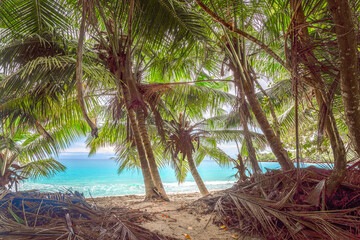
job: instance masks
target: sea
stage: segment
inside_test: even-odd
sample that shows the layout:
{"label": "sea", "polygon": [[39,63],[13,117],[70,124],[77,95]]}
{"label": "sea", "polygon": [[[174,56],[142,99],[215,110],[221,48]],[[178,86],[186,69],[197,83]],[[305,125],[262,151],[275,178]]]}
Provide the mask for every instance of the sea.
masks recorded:
{"label": "sea", "polygon": [[[39,178],[35,180],[26,180],[19,185],[19,190],[31,190],[36,189],[40,191],[50,192],[65,191],[77,191],[84,194],[87,197],[118,196],[131,194],[138,195],[145,194],[144,185],[142,175],[140,170],[125,170],[119,175],[117,172],[118,166],[116,162],[109,157],[104,156],[95,158],[73,155],[69,155],[65,157],[60,157],[59,161],[68,168],[64,171],[48,178]],[[198,171],[204,182],[208,190],[216,190],[225,189],[231,187],[237,180],[235,175],[238,171],[231,166],[227,167],[222,167],[210,159],[204,159],[202,163],[198,166]],[[194,180],[189,172],[184,182],[180,183],[177,182],[174,171],[169,165],[159,169],[163,184],[167,193],[182,193],[199,192]],[[281,167],[277,162],[261,162],[260,165],[263,171],[267,169],[277,169]],[[304,166],[313,165],[310,163],[305,163]]]}

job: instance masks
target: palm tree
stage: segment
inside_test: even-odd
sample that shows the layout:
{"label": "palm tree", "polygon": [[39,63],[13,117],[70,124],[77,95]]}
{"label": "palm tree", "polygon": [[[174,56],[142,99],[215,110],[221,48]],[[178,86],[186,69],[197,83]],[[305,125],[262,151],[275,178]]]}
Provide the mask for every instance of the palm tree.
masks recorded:
{"label": "palm tree", "polygon": [[[0,2],[0,15],[3,16],[2,21],[0,55],[2,59],[1,68],[7,74],[3,77],[0,91],[3,97],[1,101],[2,118],[21,119],[21,124],[27,124],[46,135],[45,128],[40,124],[42,120],[48,119],[51,114],[56,121],[73,121],[79,117],[76,104],[72,101],[74,95],[76,60],[75,44],[71,38],[72,30],[69,19],[69,9],[65,9],[56,1],[15,1]],[[104,82],[109,81],[110,74],[104,69],[98,66],[88,59],[93,59],[91,52],[87,49],[85,57],[86,61],[83,65],[86,90],[91,91],[93,86],[104,87]],[[94,108],[97,100],[87,98],[86,105]],[[56,109],[67,109],[66,120],[63,115],[59,117],[60,113],[65,114],[64,110],[57,113]],[[69,107],[74,107],[70,112]]]}
{"label": "palm tree", "polygon": [[[262,6],[261,1],[256,1],[249,3],[242,1],[233,1],[227,2],[217,1],[212,3],[212,8],[217,10],[212,10],[201,1],[196,0],[196,2],[207,15],[203,17],[220,24],[221,28],[215,27],[219,25],[210,26],[221,47],[223,52],[226,56],[225,61],[232,63],[231,69],[235,75],[236,79],[235,83],[240,90],[244,92],[253,113],[257,120],[262,131],[266,137],[273,152],[276,156],[283,169],[293,169],[294,165],[291,161],[286,150],[284,148],[279,136],[274,131],[266,117],[262,108],[256,97],[255,87],[256,79],[255,73],[252,69],[252,58],[256,59],[258,51],[254,54],[250,51],[253,47],[250,43],[252,42],[258,45],[263,49],[271,56],[283,63],[280,57],[271,49],[257,38],[245,31],[250,31],[255,34],[259,31],[253,27],[258,19],[262,17],[258,15],[255,9]],[[232,9],[226,12],[225,9]],[[234,33],[238,36],[236,37],[232,34]],[[247,39],[251,41],[245,41]]]}
{"label": "palm tree", "polygon": [[[185,53],[193,46],[191,39],[195,38],[199,39],[204,36],[199,23],[194,20],[194,15],[180,3],[176,1],[141,1],[136,4],[133,0],[123,2],[117,1],[111,2],[95,1],[91,13],[99,12],[99,18],[95,21],[90,21],[92,33],[97,44],[98,55],[103,61],[108,70],[113,74],[114,78],[113,82],[117,92],[118,99],[124,98],[131,127],[135,140],[142,165],[144,177],[147,185],[146,190],[147,198],[157,197],[153,190],[154,184],[164,199],[167,199],[166,194],[163,188],[156,164],[148,133],[145,125],[147,113],[147,108],[136,84],[138,77],[140,73],[139,66],[143,65],[145,61],[149,60],[145,54],[146,51],[153,52],[170,50],[173,55],[178,51]],[[167,24],[164,24],[163,19],[167,19]],[[187,37],[186,41],[182,40],[183,36]]]}
{"label": "palm tree", "polygon": [[[335,29],[339,51],[340,64],[339,65],[341,91],[344,104],[344,108],[346,117],[346,122],[355,147],[355,151],[360,155],[360,100],[359,86],[358,45],[359,41],[356,35],[355,24],[353,17],[353,12],[351,8],[350,2],[346,0],[338,2],[331,0],[327,0],[329,7],[335,25]],[[342,180],[345,178],[347,165],[346,162],[346,157],[336,159],[335,163],[334,170],[329,180],[328,185],[327,195],[331,196],[335,193]]]}
{"label": "palm tree", "polygon": [[[225,42],[225,48],[223,48],[227,55],[224,61],[227,61],[228,67],[233,71],[235,85],[238,89],[238,95],[240,99],[240,103],[241,113],[240,118],[245,132],[248,132],[247,126],[248,106],[245,100],[246,98],[256,119],[257,119],[259,125],[264,134],[267,138],[269,144],[272,150],[277,157],[279,162],[283,169],[290,169],[294,167],[286,151],[283,147],[279,136],[275,132],[269,123],[255,93],[255,82],[256,76],[247,59],[244,39],[233,38],[232,41],[226,32],[227,39]],[[250,160],[255,172],[259,172],[261,171],[257,164],[256,155],[251,143],[251,139],[247,137],[247,144],[250,155]]]}
{"label": "palm tree", "polygon": [[[221,164],[227,164],[232,163],[232,159],[228,156],[216,146],[216,141],[228,142],[233,141],[242,141],[245,134],[243,130],[223,130],[219,129],[215,130],[211,130],[207,128],[206,119],[195,123],[190,121],[185,113],[180,113],[177,117],[165,122],[165,131],[168,137],[165,146],[165,151],[170,154],[174,166],[179,180],[183,180],[187,169],[186,165],[188,165],[190,171],[202,195],[207,195],[209,193],[196,168],[196,167],[203,159],[207,155],[219,162]],[[248,132],[252,137],[264,143],[264,139],[262,134],[252,132]],[[194,159],[194,152],[198,155],[196,163]]]}
{"label": "palm tree", "polygon": [[[194,83],[185,82],[173,83],[152,83],[138,82],[137,87],[142,95],[145,103],[150,107],[151,111],[147,120],[147,130],[152,139],[153,145],[154,157],[157,165],[165,166],[167,158],[164,158],[164,153],[163,148],[159,141],[164,142],[166,139],[163,119],[170,114],[172,110],[179,110],[183,108],[183,104],[192,108],[192,116],[197,117],[202,117],[201,112],[208,110],[213,110],[213,111],[229,101],[233,100],[234,96],[220,90],[205,86],[200,85],[190,85]],[[125,101],[124,97],[119,99],[116,95],[116,90],[107,92],[112,96],[107,104],[109,107],[103,109],[103,114],[105,121],[103,125],[99,130],[99,137],[95,139],[90,137],[87,141],[91,150],[90,154],[95,153],[97,148],[107,146],[115,146],[116,159],[119,163],[119,174],[126,168],[135,168],[140,167],[140,159],[135,155],[139,154],[135,148],[136,144],[133,132],[129,125],[130,121],[129,117],[126,111]],[[207,102],[211,98],[211,103]]]}
{"label": "palm tree", "polygon": [[[261,10],[266,18],[261,18],[259,12],[252,16],[261,19],[262,24],[254,31],[244,30],[228,21],[218,12],[212,10],[200,0],[196,0],[197,4],[215,21],[225,28],[237,35],[246,38],[262,49],[269,56],[290,73],[296,87],[299,83],[309,85],[315,89],[315,96],[321,112],[320,125],[320,135],[324,128],[331,142],[336,167],[328,191],[328,195],[334,193],[345,172],[346,164],[345,149],[337,127],[336,120],[332,112],[331,104],[340,79],[336,72],[341,72],[339,68],[332,63],[339,60],[338,49],[343,49],[344,57],[346,51],[351,51],[349,63],[343,65],[343,76],[349,76],[341,79],[348,82],[341,88],[348,92],[348,88],[357,89],[359,84],[354,82],[357,70],[353,68],[345,73],[344,69],[357,63],[355,31],[351,30],[355,27],[351,17],[344,22],[339,20],[344,13],[352,17],[352,12],[349,1],[345,1],[337,4],[333,1],[328,1],[330,13],[326,1],[303,2],[294,0],[289,2],[280,1],[264,2],[262,6],[260,2],[254,1],[255,6],[261,6]],[[354,127],[357,123],[358,110],[354,110],[358,104],[358,91],[345,93],[344,104],[350,97],[355,104],[349,104],[354,108],[348,116],[353,121],[347,125],[353,127],[352,136],[356,135],[358,131]],[[338,39],[339,48],[334,48],[334,31],[318,31],[318,29],[326,29],[325,24],[330,30],[334,27],[323,19],[333,18],[334,22],[339,21],[335,29]],[[253,4],[239,4],[249,10]],[[227,3],[229,7],[240,6],[235,2]],[[359,1],[351,3],[356,10],[359,6]],[[352,33],[345,36],[345,29]],[[232,18],[236,21],[236,9]],[[275,39],[284,39],[284,41],[272,41]],[[256,35],[258,31],[262,35]],[[271,43],[266,44],[266,40]],[[350,41],[351,45],[347,46]]]}
{"label": "palm tree", "polygon": [[[2,134],[0,137],[0,189],[11,189],[14,185],[17,190],[17,184],[21,181],[28,178],[35,179],[41,177],[48,177],[59,172],[65,171],[66,168],[61,163],[49,156],[56,151],[52,145],[47,139],[41,136],[22,132],[19,130],[10,134]],[[13,135],[11,139],[9,135]]]}

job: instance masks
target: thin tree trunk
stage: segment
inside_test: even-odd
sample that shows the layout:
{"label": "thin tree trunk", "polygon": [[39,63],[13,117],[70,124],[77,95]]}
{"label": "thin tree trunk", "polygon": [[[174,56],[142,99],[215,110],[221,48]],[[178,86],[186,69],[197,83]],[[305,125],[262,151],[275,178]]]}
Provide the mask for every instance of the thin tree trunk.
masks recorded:
{"label": "thin tree trunk", "polygon": [[[344,144],[337,130],[336,121],[331,111],[331,116],[329,113],[329,122],[324,124],[330,125],[326,129],[332,128],[332,131],[327,131],[333,151],[334,159],[334,167],[332,173],[329,178],[327,182],[326,189],[326,193],[327,197],[332,197],[335,193],[346,175],[347,167],[346,152]],[[332,132],[332,135],[328,134]],[[341,141],[337,141],[338,138]]]}
{"label": "thin tree trunk", "polygon": [[245,166],[242,158],[240,152],[238,155],[238,162],[239,166],[237,167],[239,174],[241,180],[244,181],[248,179],[248,178],[245,173]]}
{"label": "thin tree trunk", "polygon": [[253,172],[253,174],[256,174],[261,173],[261,170],[258,164],[258,163],[255,150],[253,146],[251,134],[248,127],[248,115],[250,115],[247,103],[245,99],[245,92],[242,84],[240,78],[239,73],[235,73],[234,79],[237,84],[238,90],[240,93],[240,120],[241,120],[244,133],[245,142],[247,149],[248,154]]}
{"label": "thin tree trunk", "polygon": [[76,81],[77,99],[80,105],[82,113],[86,121],[92,130],[91,133],[93,137],[98,137],[98,130],[96,126],[90,119],[87,113],[84,100],[83,93],[83,88],[82,84],[83,72],[82,68],[83,56],[83,46],[85,34],[86,12],[85,8],[83,6],[82,8],[82,17],[80,29],[79,34],[78,44],[77,51],[76,74]]}
{"label": "thin tree trunk", "polygon": [[276,136],[273,129],[270,125],[266,117],[265,113],[264,113],[253,89],[249,89],[249,90],[245,92],[248,101],[260,127],[268,142],[272,151],[277,158],[278,162],[284,170],[296,169],[294,165],[290,159],[288,153],[284,148],[280,138]]}
{"label": "thin tree trunk", "polygon": [[149,136],[148,131],[146,127],[146,122],[143,110],[139,108],[136,112],[136,117],[137,115],[139,129],[144,146],[148,161],[150,167],[150,171],[153,179],[161,196],[165,201],[169,201],[169,199],[167,195],[163,186],[156,162]]}
{"label": "thin tree trunk", "polygon": [[255,78],[255,83],[257,84],[259,89],[263,94],[265,96],[269,99],[269,106],[271,115],[273,119],[274,127],[275,132],[278,137],[280,138],[281,133],[280,132],[280,125],[276,115],[274,107],[272,102],[270,98],[267,94],[266,92],[258,82]]}
{"label": "thin tree trunk", "polygon": [[340,79],[341,89],[347,125],[355,147],[355,151],[360,155],[360,104],[359,85],[358,60],[357,56],[358,52],[357,44],[356,27],[353,18],[353,14],[348,0],[327,0],[333,18],[339,50],[340,66]]}
{"label": "thin tree trunk", "polygon": [[[332,110],[330,104],[330,99],[326,101],[327,95],[324,90],[315,89],[315,95],[317,103],[320,109],[325,106],[328,109],[325,118],[325,130],[329,138],[334,158],[334,168],[332,174],[329,179],[327,183],[327,188],[326,193],[328,197],[332,196],[336,191],[341,182],[344,178],[346,173],[346,152],[344,144],[340,136]],[[314,70],[317,63],[317,61],[311,47],[311,41],[307,26],[301,29],[301,35],[300,39],[301,49],[309,49],[308,52],[304,52],[304,57],[299,60],[309,69],[311,77],[313,80],[318,82],[323,85],[325,84],[320,73]],[[301,5],[301,1],[297,0],[292,0],[291,3],[292,10],[295,12],[294,23],[294,29],[301,25],[306,26],[306,21],[304,13]],[[294,30],[297,32],[299,30]]]}
{"label": "thin tree trunk", "polygon": [[[255,149],[253,146],[251,134],[248,127],[247,122],[247,118],[246,116],[242,116],[243,121],[242,125],[243,125],[244,136],[247,150],[253,172],[253,174],[256,174],[261,173],[261,170],[258,163],[256,155]],[[245,104],[246,106],[246,103]],[[247,109],[247,106],[246,107]]]}
{"label": "thin tree trunk", "polygon": [[198,172],[194,161],[192,156],[192,152],[191,152],[187,154],[187,158],[190,170],[191,173],[200,191],[200,193],[204,196],[208,195],[209,193],[203,181]]}
{"label": "thin tree trunk", "polygon": [[[325,128],[327,135],[329,138],[331,147],[333,152],[334,160],[334,167],[331,175],[327,182],[326,193],[327,197],[331,197],[337,190],[340,184],[345,177],[346,173],[346,152],[344,144],[341,138],[337,128],[336,121],[330,108],[328,114],[325,118]],[[321,94],[317,89],[315,92],[316,99],[320,109],[323,104],[324,104],[322,99]]]}

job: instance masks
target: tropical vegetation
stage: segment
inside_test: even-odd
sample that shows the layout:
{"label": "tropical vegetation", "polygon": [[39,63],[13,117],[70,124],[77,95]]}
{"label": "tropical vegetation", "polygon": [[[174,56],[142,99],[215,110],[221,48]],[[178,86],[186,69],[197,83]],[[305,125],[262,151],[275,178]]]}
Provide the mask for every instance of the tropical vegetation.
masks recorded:
{"label": "tropical vegetation", "polygon": [[[145,0],[108,1],[100,0],[2,0],[0,4],[0,116],[1,120],[0,183],[1,187],[28,177],[46,176],[65,169],[50,156],[67,147],[80,136],[87,136],[87,142],[92,154],[101,146],[114,145],[120,172],[126,168],[139,168],[144,178],[145,200],[160,199],[169,201],[158,168],[171,163],[179,181],[183,181],[188,171],[192,174],[202,195],[209,193],[196,168],[206,155],[222,165],[234,164],[240,171],[241,179],[246,179],[244,160],[250,164],[252,175],[262,175],[258,162],[260,151],[270,150],[284,171],[293,170],[304,159],[318,158],[333,162],[333,170],[327,181],[326,195],[332,197],[345,177],[348,163],[357,160],[360,150],[359,33],[358,34],[360,1],[312,0],[269,1]],[[235,159],[220,149],[217,144],[230,142],[239,144],[239,152]]]}

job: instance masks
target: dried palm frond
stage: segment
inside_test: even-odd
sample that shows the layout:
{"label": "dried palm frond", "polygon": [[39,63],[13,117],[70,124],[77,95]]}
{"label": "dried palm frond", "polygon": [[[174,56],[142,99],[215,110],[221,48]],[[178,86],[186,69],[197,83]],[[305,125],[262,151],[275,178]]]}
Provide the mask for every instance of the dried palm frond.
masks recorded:
{"label": "dried palm frond", "polygon": [[254,235],[260,235],[266,239],[338,239],[342,238],[349,239],[360,239],[360,228],[359,224],[360,218],[360,187],[356,185],[360,175],[358,163],[348,167],[347,176],[334,196],[330,199],[325,196],[326,181],[331,174],[331,170],[313,167],[301,168],[299,173],[295,170],[286,171],[278,170],[272,170],[257,178],[253,177],[236,185],[223,193],[221,197],[215,196],[201,201],[207,205],[216,213],[215,222],[245,234]]}
{"label": "dried palm frond", "polygon": [[0,200],[0,236],[6,239],[78,239],[83,239],[90,240],[94,239],[143,240],[163,240],[167,239],[137,225],[136,223],[151,219],[149,214],[124,208],[108,209],[100,209],[87,203],[83,195],[77,192],[57,193],[43,193],[34,191],[28,192],[6,193]]}

